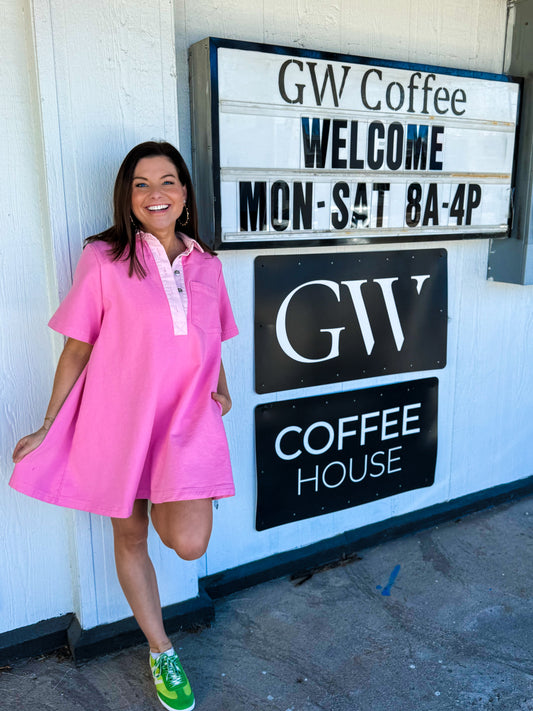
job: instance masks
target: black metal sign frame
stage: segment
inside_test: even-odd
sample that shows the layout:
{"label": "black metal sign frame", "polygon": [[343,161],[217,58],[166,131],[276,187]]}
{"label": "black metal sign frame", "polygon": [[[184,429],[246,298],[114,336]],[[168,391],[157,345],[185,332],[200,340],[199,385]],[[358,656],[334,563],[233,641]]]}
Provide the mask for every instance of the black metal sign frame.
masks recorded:
{"label": "black metal sign frame", "polygon": [[[416,169],[406,197],[406,226],[377,235],[368,230],[352,228],[365,220],[365,205],[374,199],[378,215],[394,183],[377,173],[365,183],[351,183],[348,170],[346,180],[335,183],[336,220],[340,224],[348,216],[345,227],[337,226],[314,234],[312,230],[284,236],[283,229],[286,193],[291,186],[280,181],[248,188],[247,178],[243,176],[240,190],[251,192],[247,197],[248,206],[258,203],[257,221],[261,220],[261,205],[274,200],[279,207],[280,231],[262,239],[260,231],[253,239],[223,239],[220,142],[219,49],[225,48],[297,58],[288,61],[312,64],[317,61],[342,62],[343,66],[358,65],[373,67],[370,71],[379,73],[389,68],[409,71],[414,79],[408,87],[402,87],[393,82],[388,87],[387,101],[395,111],[396,92],[405,104],[404,110],[412,111],[407,98],[416,89],[427,105],[428,97],[433,97],[437,117],[452,108],[459,118],[463,110],[463,96],[438,87],[433,88],[427,78],[440,75],[507,83],[522,84],[519,78],[498,74],[340,54],[335,53],[210,37],[190,47],[190,71],[193,148],[193,163],[199,208],[200,231],[204,240],[216,249],[249,249],[303,246],[324,246],[345,244],[389,243],[481,238],[501,238],[509,235],[510,215],[494,232],[476,228],[468,219],[480,204],[482,188],[474,173],[465,173],[458,183],[441,190],[440,181],[426,183],[418,181]],[[313,209],[319,209],[323,201],[309,198],[306,191],[310,183],[295,183],[295,192],[289,196],[294,209],[294,219],[305,223],[306,205],[313,204]],[[455,227],[433,234],[430,229],[412,230],[412,224],[429,225],[442,212],[454,217],[457,226],[464,225],[464,230]],[[411,141],[417,152],[421,140],[427,142],[428,162],[434,152],[433,162],[438,167],[439,135],[425,137],[417,134]],[[321,90],[318,77],[313,77],[315,94],[319,97],[332,76],[325,74]],[[338,145],[344,146],[344,134],[332,134]],[[309,146],[314,146],[313,128],[310,124],[308,140]],[[263,200],[260,189],[265,186],[271,196]],[[376,124],[376,140],[385,140]],[[514,185],[514,166],[511,170],[511,190]],[[393,145],[399,136],[394,135],[387,140]],[[395,162],[391,160],[391,174],[396,170]],[[289,105],[295,101],[287,95],[286,100]],[[345,128],[333,126],[332,133]],[[365,184],[365,196],[358,194]],[[430,113],[429,109],[423,108],[423,113]]]}

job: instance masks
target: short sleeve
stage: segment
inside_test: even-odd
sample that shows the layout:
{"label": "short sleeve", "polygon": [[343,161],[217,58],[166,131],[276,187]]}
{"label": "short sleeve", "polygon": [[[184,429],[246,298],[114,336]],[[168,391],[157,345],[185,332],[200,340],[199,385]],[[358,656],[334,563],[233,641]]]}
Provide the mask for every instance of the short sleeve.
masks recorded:
{"label": "short sleeve", "polygon": [[218,297],[220,318],[221,330],[221,341],[227,340],[235,336],[239,333],[233,314],[223,275],[221,268],[218,283]]}
{"label": "short sleeve", "polygon": [[50,320],[48,324],[52,329],[68,337],[94,345],[99,334],[103,316],[103,304],[101,274],[101,266],[95,249],[90,243],[83,251],[75,271],[72,287]]}

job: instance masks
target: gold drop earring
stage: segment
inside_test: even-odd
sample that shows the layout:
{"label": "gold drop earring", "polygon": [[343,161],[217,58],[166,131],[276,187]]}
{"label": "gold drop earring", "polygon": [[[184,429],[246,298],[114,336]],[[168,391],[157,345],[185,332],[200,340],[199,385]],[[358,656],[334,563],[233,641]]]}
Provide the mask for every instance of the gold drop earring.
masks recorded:
{"label": "gold drop earring", "polygon": [[186,217],[184,222],[180,221],[183,214],[183,210],[179,219],[178,217],[177,223],[180,227],[184,227],[188,224],[190,216],[188,208],[186,202],[184,204],[184,209],[186,212]]}

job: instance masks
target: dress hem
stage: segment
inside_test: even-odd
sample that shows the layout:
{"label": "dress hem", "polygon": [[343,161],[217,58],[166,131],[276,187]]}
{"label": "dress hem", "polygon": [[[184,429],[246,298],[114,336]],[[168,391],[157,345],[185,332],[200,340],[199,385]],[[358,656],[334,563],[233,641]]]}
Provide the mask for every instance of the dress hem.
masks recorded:
{"label": "dress hem", "polygon": [[[22,487],[15,486],[10,483],[10,487],[23,494],[44,502],[63,507],[87,512],[108,517],[121,518],[129,518],[133,510],[133,501],[130,508],[111,508],[93,505],[89,502],[60,495],[55,495],[36,489],[26,490]],[[156,504],[174,501],[182,501],[211,498],[216,499],[231,497],[235,495],[234,486],[225,486],[198,489],[189,488],[157,495],[145,496],[138,492],[135,499],[146,499]]]}

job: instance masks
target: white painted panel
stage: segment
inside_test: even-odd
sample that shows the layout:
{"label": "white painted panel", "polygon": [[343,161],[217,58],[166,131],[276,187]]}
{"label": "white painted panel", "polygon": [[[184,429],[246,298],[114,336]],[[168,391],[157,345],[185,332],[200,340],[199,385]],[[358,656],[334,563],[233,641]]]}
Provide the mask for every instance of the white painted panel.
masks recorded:
{"label": "white painted panel", "polygon": [[478,173],[511,173],[513,164],[514,146],[513,132],[505,128],[499,131],[485,131],[482,126],[469,126],[462,129],[456,126],[446,126],[445,140],[447,150],[443,154],[443,172],[453,171],[468,172],[470,166],[475,165]]}
{"label": "white painted panel", "polygon": [[61,299],[70,285],[68,264],[77,262],[84,238],[109,226],[112,210],[112,189],[118,166],[130,148],[144,140],[165,139],[177,145],[177,114],[172,6],[164,0],[134,1],[126,4],[115,2],[72,3],[65,0],[34,0],[36,44],[39,73],[39,89],[42,101],[43,128],[51,215],[63,214],[65,220],[53,223],[54,248],[58,262],[58,275]]}
{"label": "white painted panel", "polygon": [[292,120],[279,116],[266,116],[262,115],[237,113],[225,111],[220,116],[220,143],[224,148],[220,157],[222,168],[256,168],[273,169],[288,165],[299,167],[301,163],[300,123],[298,118]]}
{"label": "white painted panel", "polygon": [[493,282],[484,280],[485,268],[481,244],[464,251],[465,267],[474,277],[461,285],[461,337],[457,344],[455,425],[452,453],[451,489],[453,497],[469,493],[482,485],[488,487],[533,474],[533,428],[531,416],[533,401],[533,288]]}
{"label": "white painted panel", "polygon": [[13,468],[11,454],[17,440],[40,426],[46,409],[54,365],[54,345],[46,325],[53,297],[52,269],[49,230],[43,204],[45,193],[43,177],[43,159],[35,89],[35,70],[31,39],[29,2],[2,2],[3,50],[2,70],[0,74],[0,150],[4,172],[3,188],[0,192],[0,449],[0,539],[4,543],[0,548],[0,633],[69,612],[73,607],[69,561],[67,516],[65,512],[55,507],[37,502],[8,488],[7,483]]}
{"label": "white painted panel", "polygon": [[149,551],[156,570],[162,606],[169,605],[198,596],[198,577],[205,575],[206,565],[205,557],[197,561],[185,561],[179,558],[174,551],[167,548],[162,544],[156,533],[152,529],[149,541]]}

